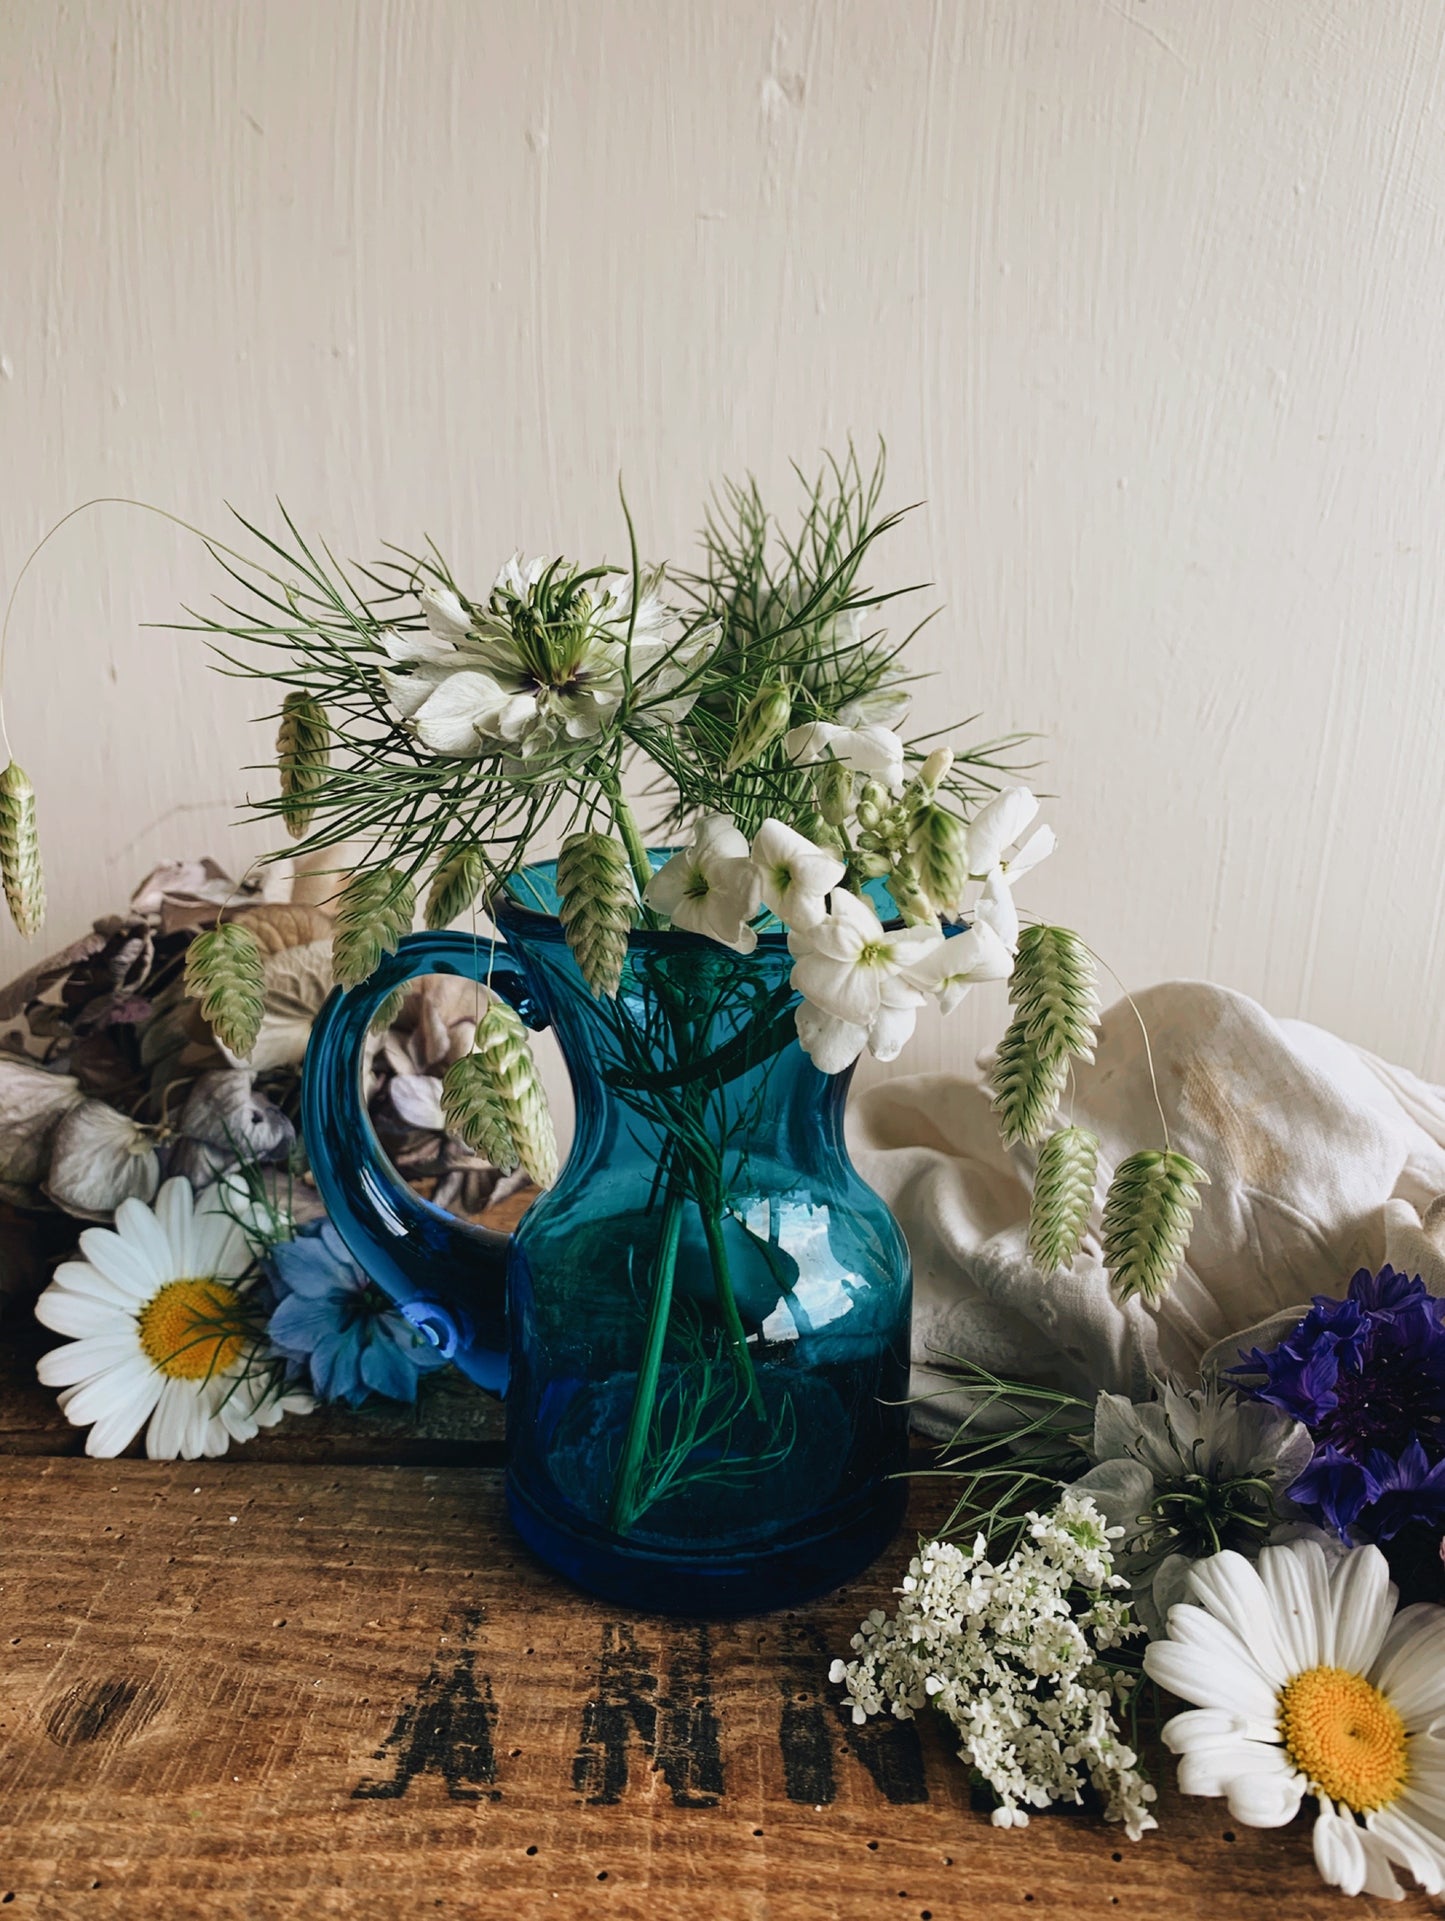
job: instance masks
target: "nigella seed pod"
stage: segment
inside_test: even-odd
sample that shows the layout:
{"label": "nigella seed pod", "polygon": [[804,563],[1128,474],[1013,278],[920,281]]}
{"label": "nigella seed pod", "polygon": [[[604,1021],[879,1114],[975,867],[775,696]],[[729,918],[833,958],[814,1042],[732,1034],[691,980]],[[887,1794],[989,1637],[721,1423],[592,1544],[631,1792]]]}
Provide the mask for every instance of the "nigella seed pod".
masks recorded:
{"label": "nigella seed pod", "polygon": [[771,744],[787,732],[791,717],[792,695],[784,683],[772,683],[761,688],[741,715],[724,771],[731,774],[757,761]]}
{"label": "nigella seed pod", "polygon": [[35,793],[30,781],[13,759],[0,774],[0,875],[11,917],[18,931],[27,938],[38,932],[44,920],[46,900],[38,837]]}

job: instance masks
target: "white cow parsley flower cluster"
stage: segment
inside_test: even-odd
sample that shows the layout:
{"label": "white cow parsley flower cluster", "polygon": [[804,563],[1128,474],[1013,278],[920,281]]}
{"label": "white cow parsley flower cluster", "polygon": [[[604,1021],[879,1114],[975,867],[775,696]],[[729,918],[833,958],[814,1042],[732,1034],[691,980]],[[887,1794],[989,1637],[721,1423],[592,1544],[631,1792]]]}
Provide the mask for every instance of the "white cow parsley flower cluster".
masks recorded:
{"label": "white cow parsley flower cluster", "polygon": [[969,1552],[950,1542],[930,1541],[910,1563],[895,1616],[873,1610],[851,1642],[856,1659],[834,1662],[829,1679],[846,1687],[856,1723],[887,1710],[905,1720],[930,1703],[946,1715],[961,1739],[959,1754],[996,1795],[995,1826],[1026,1826],[1029,1809],[1082,1801],[1082,1788],[1090,1783],[1104,1799],[1106,1820],[1121,1822],[1132,1840],[1157,1824],[1148,1807],[1157,1794],[1139,1770],[1137,1753],[1124,1740],[1116,1713],[1127,1701],[1134,1682],[1101,1658],[1140,1631],[1129,1619],[1126,1580],[1113,1571],[1112,1530],[1088,1497],[1067,1491],[1052,1511],[1029,1514],[1022,1543],[1001,1565],[990,1562],[982,1533]]}

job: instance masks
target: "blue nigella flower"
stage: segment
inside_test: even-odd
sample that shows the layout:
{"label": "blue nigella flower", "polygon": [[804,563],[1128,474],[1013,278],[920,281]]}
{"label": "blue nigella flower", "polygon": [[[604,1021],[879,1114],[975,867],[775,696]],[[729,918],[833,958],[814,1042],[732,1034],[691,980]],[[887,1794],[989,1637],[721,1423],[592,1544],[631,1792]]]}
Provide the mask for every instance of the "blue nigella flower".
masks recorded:
{"label": "blue nigella flower", "polygon": [[327,1220],[301,1227],[295,1239],[274,1246],[267,1263],[279,1300],[267,1327],[272,1344],[290,1359],[306,1366],[318,1397],[358,1405],[372,1391],[397,1401],[415,1402],[419,1375],[446,1364],[443,1355],[357,1267],[334,1226]]}

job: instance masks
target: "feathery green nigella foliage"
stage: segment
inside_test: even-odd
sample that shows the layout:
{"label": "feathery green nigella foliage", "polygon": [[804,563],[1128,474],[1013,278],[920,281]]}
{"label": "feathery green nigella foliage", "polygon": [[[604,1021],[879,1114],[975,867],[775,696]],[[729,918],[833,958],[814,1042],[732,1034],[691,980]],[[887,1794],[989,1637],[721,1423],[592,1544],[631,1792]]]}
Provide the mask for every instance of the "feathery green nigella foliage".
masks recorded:
{"label": "feathery green nigella foliage", "polygon": [[44,920],[46,900],[38,837],[35,794],[31,782],[13,759],[0,774],[0,876],[11,917],[19,933],[28,938],[38,932]]}
{"label": "feathery green nigella foliage", "polygon": [[338,903],[332,949],[333,974],[344,987],[354,987],[372,976],[384,953],[393,952],[402,936],[410,931],[415,911],[414,888],[395,867],[385,867],[356,874],[343,890]]}
{"label": "feathery green nigella foliage", "polygon": [[585,980],[596,997],[616,997],[630,933],[635,921],[637,896],[626,852],[620,843],[604,833],[588,832],[569,836],[562,845],[557,865],[558,913],[569,945]]}
{"label": "feathery green nigella foliage", "polygon": [[1156,1306],[1168,1292],[1188,1248],[1193,1215],[1201,1203],[1199,1187],[1208,1183],[1208,1175],[1188,1157],[1171,1149],[1137,1152],[1119,1164],[1106,1196],[1103,1223],[1104,1259],[1115,1296],[1122,1303],[1140,1294],[1149,1306]]}
{"label": "feathery green nigella foliage", "polygon": [[1037,1145],[1049,1130],[1068,1079],[1070,1057],[1065,1053],[1042,1054],[1017,1015],[1003,1035],[992,1076],[993,1106],[1000,1119],[1000,1128],[1005,1145]]}
{"label": "feathery green nigella foliage", "polygon": [[241,1060],[251,1055],[264,1018],[264,965],[261,950],[253,935],[237,922],[224,922],[196,937],[187,949],[184,973],[184,990],[200,1003],[201,1013],[225,1047]]}
{"label": "feathery green nigella foliage", "polygon": [[330,730],[322,704],[314,695],[298,689],[285,695],[276,744],[284,826],[292,839],[304,839],[315,815],[311,797],[324,786],[330,764]]}
{"label": "feathery green nigella foliage", "polygon": [[1092,956],[1077,935],[1059,926],[1033,926],[1022,931],[1009,990],[1017,1018],[1041,1055],[1068,1054],[1092,1062],[1100,1009],[1096,989],[1096,972]]}
{"label": "feathery green nigella foliage", "polygon": [[455,848],[436,868],[425,902],[424,919],[426,927],[432,931],[447,928],[471,908],[481,891],[486,877],[486,862],[482,849],[474,843],[465,843]]}
{"label": "feathery green nigella foliage", "polygon": [[558,1156],[552,1121],[521,1018],[507,1003],[494,995],[476,1030],[474,1051],[449,1069],[443,1083],[442,1104],[448,1128],[505,1173],[520,1166],[538,1186],[548,1186],[557,1178]]}
{"label": "feathery green nigella foliage", "polygon": [[1039,1150],[1029,1219],[1029,1250],[1040,1269],[1049,1274],[1070,1265],[1079,1249],[1093,1206],[1099,1141],[1091,1131],[1078,1127],[1067,1127],[1052,1133]]}

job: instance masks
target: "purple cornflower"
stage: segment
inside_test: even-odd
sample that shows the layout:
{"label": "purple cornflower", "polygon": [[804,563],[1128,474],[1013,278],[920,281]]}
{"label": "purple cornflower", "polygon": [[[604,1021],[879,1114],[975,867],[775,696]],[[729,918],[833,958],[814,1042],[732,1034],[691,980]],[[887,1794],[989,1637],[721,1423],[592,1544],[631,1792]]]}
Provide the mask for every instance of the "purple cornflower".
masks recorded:
{"label": "purple cornflower", "polygon": [[1272,1350],[1253,1349],[1232,1372],[1246,1390],[1304,1422],[1316,1443],[1315,1456],[1289,1490],[1291,1498],[1341,1534],[1384,1541],[1416,1522],[1439,1529],[1445,1522],[1445,1300],[1430,1296],[1423,1283],[1385,1266],[1378,1274],[1357,1271],[1343,1300],[1317,1295],[1307,1316]]}

